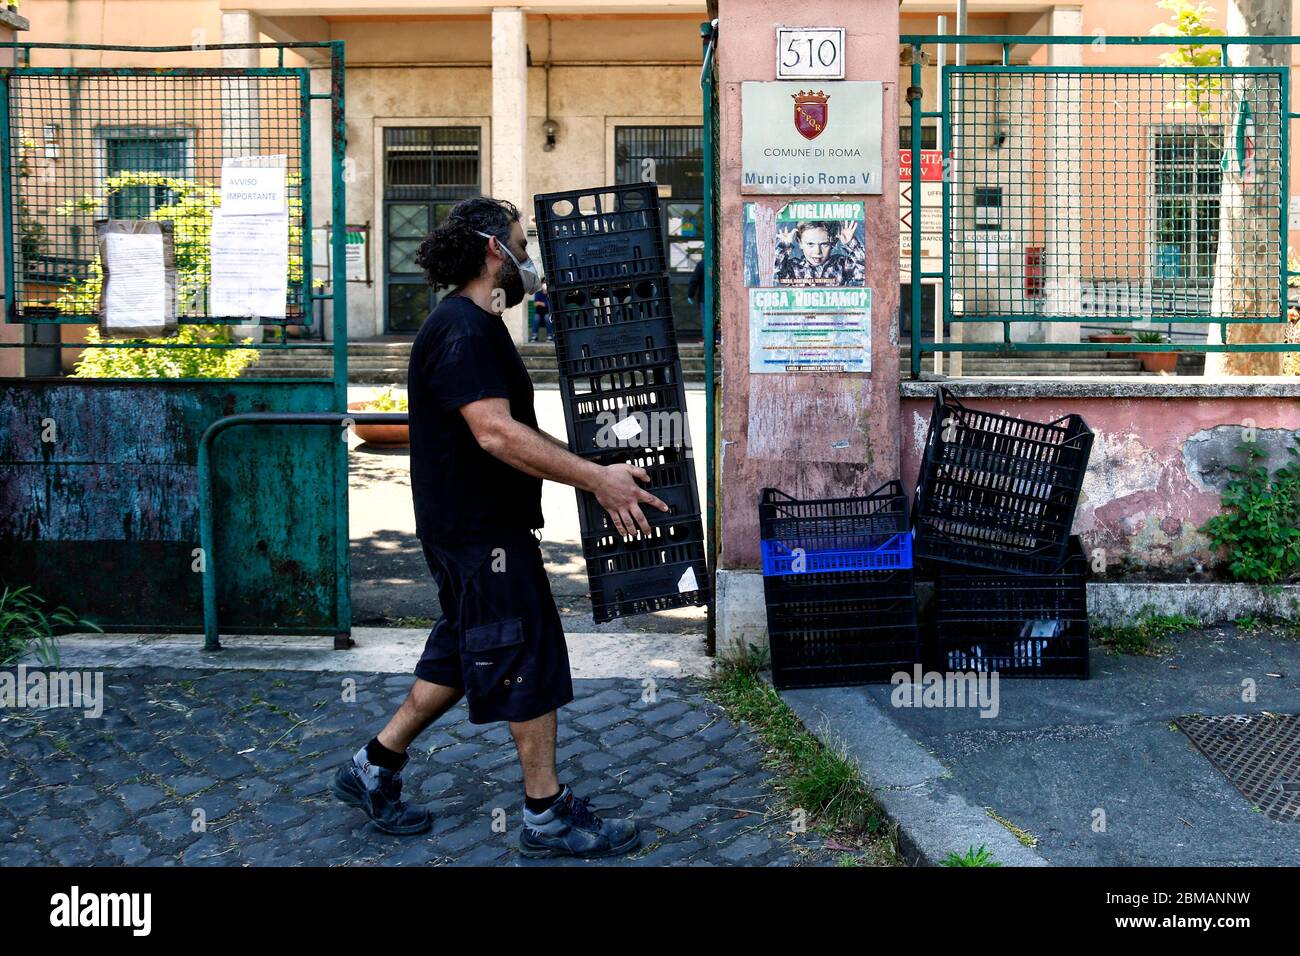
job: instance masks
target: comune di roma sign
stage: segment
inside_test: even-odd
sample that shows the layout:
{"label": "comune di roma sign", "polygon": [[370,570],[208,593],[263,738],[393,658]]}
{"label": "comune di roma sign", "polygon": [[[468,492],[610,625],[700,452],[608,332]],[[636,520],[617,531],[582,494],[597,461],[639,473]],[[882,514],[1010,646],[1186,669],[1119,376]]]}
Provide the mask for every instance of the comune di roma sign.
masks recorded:
{"label": "comune di roma sign", "polygon": [[882,83],[874,81],[798,82],[742,82],[742,193],[797,194],[878,194],[882,192]]}

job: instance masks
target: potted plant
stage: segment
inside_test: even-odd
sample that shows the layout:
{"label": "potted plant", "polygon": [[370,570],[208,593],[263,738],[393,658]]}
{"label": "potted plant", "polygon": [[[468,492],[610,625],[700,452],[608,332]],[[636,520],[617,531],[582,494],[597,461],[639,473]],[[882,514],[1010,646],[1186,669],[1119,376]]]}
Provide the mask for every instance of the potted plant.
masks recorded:
{"label": "potted plant", "polygon": [[1090,334],[1088,338],[1090,342],[1111,343],[1128,343],[1133,341],[1133,337],[1130,332],[1122,328],[1114,328],[1108,333],[1102,333]]}
{"label": "potted plant", "polygon": [[[1176,369],[1178,354],[1172,351],[1158,351],[1154,352],[1140,352],[1136,354],[1141,361],[1144,371],[1161,374],[1173,374]],[[1166,342],[1165,336],[1160,332],[1152,331],[1140,331],[1137,336],[1138,343],[1157,344]]]}
{"label": "potted plant", "polygon": [[[409,445],[409,428],[407,424],[355,424],[351,426],[358,438],[371,445],[390,447],[401,447]],[[370,399],[348,403],[348,409],[354,411],[387,412],[406,412],[408,408],[408,401],[405,395],[395,395],[391,386],[373,392]]]}

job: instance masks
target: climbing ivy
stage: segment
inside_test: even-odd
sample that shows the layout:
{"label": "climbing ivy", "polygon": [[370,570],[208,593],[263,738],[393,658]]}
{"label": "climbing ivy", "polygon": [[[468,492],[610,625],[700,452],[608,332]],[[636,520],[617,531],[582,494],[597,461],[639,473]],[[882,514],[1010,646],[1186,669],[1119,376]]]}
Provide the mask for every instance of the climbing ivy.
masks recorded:
{"label": "climbing ivy", "polygon": [[1227,554],[1229,571],[1235,580],[1256,583],[1274,583],[1293,577],[1300,569],[1300,454],[1294,446],[1287,449],[1292,460],[1271,473],[1258,460],[1268,457],[1253,441],[1237,446],[1244,452],[1245,464],[1228,466],[1236,477],[1230,480],[1222,496],[1223,512],[1209,519],[1201,529],[1215,545]]}

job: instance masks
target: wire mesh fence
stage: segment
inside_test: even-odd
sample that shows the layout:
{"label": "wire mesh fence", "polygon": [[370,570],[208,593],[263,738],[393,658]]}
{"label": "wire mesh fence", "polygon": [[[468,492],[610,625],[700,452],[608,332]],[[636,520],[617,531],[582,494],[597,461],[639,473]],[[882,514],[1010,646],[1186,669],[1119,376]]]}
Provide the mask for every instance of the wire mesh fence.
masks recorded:
{"label": "wire mesh fence", "polygon": [[952,321],[1032,321],[1285,322],[1286,72],[1271,68],[1047,68],[1014,66],[949,67],[945,72],[946,151],[948,156],[947,290]]}
{"label": "wire mesh fence", "polygon": [[178,321],[185,323],[251,322],[257,317],[221,314],[212,308],[209,296],[213,210],[220,207],[222,161],[248,157],[282,157],[287,179],[288,283],[284,315],[262,319],[267,324],[310,324],[308,217],[310,175],[303,163],[309,96],[305,70],[286,68],[231,69],[49,68],[12,70],[7,77],[8,124],[9,314],[12,321],[93,323],[104,279],[96,242],[96,222],[103,219],[171,222],[174,238]]}

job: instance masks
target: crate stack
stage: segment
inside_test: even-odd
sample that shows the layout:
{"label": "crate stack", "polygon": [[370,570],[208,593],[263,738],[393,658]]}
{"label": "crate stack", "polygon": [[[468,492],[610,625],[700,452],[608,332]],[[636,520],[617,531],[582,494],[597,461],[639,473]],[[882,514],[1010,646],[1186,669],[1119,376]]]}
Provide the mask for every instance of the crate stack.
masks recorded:
{"label": "crate stack", "polygon": [[536,227],[554,327],[560,386],[570,449],[576,454],[602,464],[624,462],[644,468],[652,478],[647,488],[669,506],[670,510],[644,509],[652,531],[621,537],[591,492],[577,491],[580,526],[595,622],[706,602],[709,584],[701,513],[687,425],[686,398],[673,321],[657,184],[651,182],[542,194],[535,196]]}
{"label": "crate stack", "polygon": [[1001,676],[1088,677],[1087,564],[1079,539],[1070,533],[1094,436],[1081,416],[1069,415],[1046,424],[966,408],[947,388],[938,389],[917,482],[912,517],[915,556],[934,576],[936,607],[934,641],[927,655],[935,668],[951,671],[998,672]]}
{"label": "crate stack", "polygon": [[907,498],[899,481],[889,482],[868,496],[800,501],[774,488],[763,489],[760,501],[760,533],[773,684],[778,688],[854,685],[889,680],[897,671],[910,671],[921,659],[912,563],[912,540],[908,526]]}

